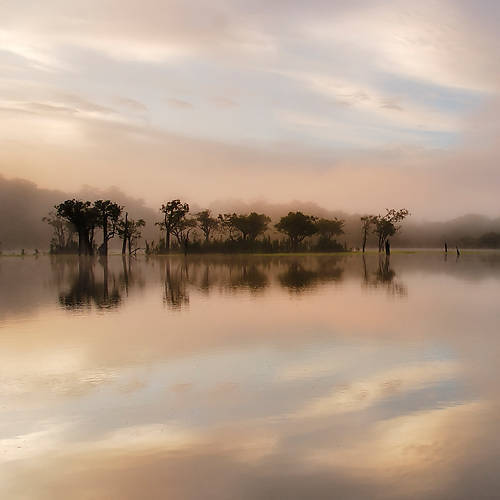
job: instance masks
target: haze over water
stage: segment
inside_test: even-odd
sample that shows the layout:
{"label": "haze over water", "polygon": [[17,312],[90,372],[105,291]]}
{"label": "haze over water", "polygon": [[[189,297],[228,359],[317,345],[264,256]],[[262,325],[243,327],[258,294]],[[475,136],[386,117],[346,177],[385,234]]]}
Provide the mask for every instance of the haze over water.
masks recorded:
{"label": "haze over water", "polygon": [[181,256],[129,259],[111,256],[107,262],[69,257],[2,257],[0,266],[0,498],[25,500],[92,499],[241,499],[486,499],[498,497],[500,456],[499,338],[500,252],[463,253],[459,259],[436,252],[393,254],[389,260],[375,254],[334,256]]}

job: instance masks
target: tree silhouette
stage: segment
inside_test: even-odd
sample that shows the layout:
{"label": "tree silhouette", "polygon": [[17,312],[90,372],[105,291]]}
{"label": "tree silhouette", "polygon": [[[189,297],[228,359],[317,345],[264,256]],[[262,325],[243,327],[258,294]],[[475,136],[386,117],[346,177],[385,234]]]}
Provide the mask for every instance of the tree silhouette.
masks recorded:
{"label": "tree silhouette", "polygon": [[248,215],[233,215],[232,222],[233,227],[241,233],[241,238],[245,241],[255,241],[255,239],[266,231],[270,220],[270,218],[263,214],[258,214],[253,212]]}
{"label": "tree silhouette", "polygon": [[331,250],[341,246],[333,238],[344,233],[343,226],[344,228],[344,221],[336,218],[332,219],[320,218],[315,223],[317,231],[319,235],[319,239],[317,247],[321,250]]}
{"label": "tree silhouette", "polygon": [[275,226],[278,231],[284,233],[289,237],[290,243],[292,249],[297,249],[298,245],[307,237],[314,235],[317,231],[316,220],[315,216],[306,215],[299,211],[297,212],[289,212],[287,216],[281,218],[279,222]]}
{"label": "tree silhouette", "polygon": [[97,211],[91,206],[91,202],[72,199],[67,200],[60,204],[55,206],[57,215],[73,225],[78,233],[78,254],[93,255],[93,241],[94,231],[97,221]]}
{"label": "tree silhouette", "polygon": [[108,242],[116,235],[120,215],[121,215],[123,208],[117,204],[109,200],[104,201],[102,200],[98,200],[94,202],[94,207],[97,217],[97,225],[102,228],[103,234],[103,242],[99,249],[99,254],[106,256],[108,255]]}
{"label": "tree silhouette", "polygon": [[190,233],[198,227],[196,219],[192,218],[183,217],[179,222],[173,229],[172,232],[175,236],[180,247],[185,249],[186,251],[189,240]]}
{"label": "tree silhouette", "polygon": [[378,251],[382,252],[387,238],[391,237],[399,231],[401,226],[397,224],[401,222],[410,214],[408,210],[403,208],[398,210],[394,209],[386,209],[387,214],[377,216],[374,221],[375,227],[374,231],[378,238]]}
{"label": "tree silhouette", "polygon": [[50,243],[50,253],[64,253],[74,250],[74,245],[73,236],[77,230],[74,225],[53,211],[50,211],[47,216],[43,217],[42,221],[47,222],[53,229],[53,236]]}
{"label": "tree silhouette", "polygon": [[129,255],[137,251],[136,243],[142,236],[142,229],[146,224],[143,219],[134,220],[128,218],[128,213],[126,213],[124,218],[120,219],[117,225],[117,232],[122,242],[122,255],[125,255],[128,244]]}
{"label": "tree silhouette", "polygon": [[178,199],[162,204],[159,212],[163,213],[164,219],[162,223],[157,223],[165,232],[165,250],[168,252],[170,248],[170,240],[174,230],[175,230],[185,216],[189,211],[189,204],[183,203]]}
{"label": "tree silhouette", "polygon": [[198,224],[200,229],[204,235],[206,244],[210,239],[210,234],[218,228],[219,224],[217,219],[211,216],[210,210],[206,209],[196,214],[196,220]]}

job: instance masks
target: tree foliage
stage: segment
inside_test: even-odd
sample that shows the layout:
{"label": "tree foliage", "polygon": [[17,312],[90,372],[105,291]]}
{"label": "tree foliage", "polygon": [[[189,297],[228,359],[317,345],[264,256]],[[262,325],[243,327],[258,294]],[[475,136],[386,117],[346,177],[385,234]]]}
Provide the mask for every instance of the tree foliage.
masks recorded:
{"label": "tree foliage", "polygon": [[212,217],[210,210],[206,209],[206,210],[201,211],[196,214],[196,219],[197,223],[205,238],[205,242],[209,242],[211,234],[218,229],[219,225],[218,219]]}
{"label": "tree foliage", "polygon": [[78,249],[78,254],[93,255],[93,241],[94,231],[97,221],[97,213],[90,201],[83,201],[75,199],[71,199],[63,202],[55,207],[57,215],[74,226],[79,236]]}
{"label": "tree foliage", "polygon": [[303,213],[299,211],[297,212],[289,212],[287,216],[281,218],[279,222],[275,226],[278,231],[287,235],[290,241],[290,245],[295,250],[300,242],[302,242],[307,237],[314,235],[317,231],[316,222],[317,218],[313,216],[303,214]]}
{"label": "tree foliage", "polygon": [[165,231],[165,248],[168,253],[170,247],[170,242],[171,236],[189,211],[189,204],[181,202],[178,198],[170,201],[165,204],[162,204],[160,211],[163,215],[163,221],[157,224]]}
{"label": "tree foliage", "polygon": [[378,242],[378,250],[381,252],[387,239],[397,233],[401,228],[400,223],[410,214],[407,209],[403,208],[404,209],[386,209],[386,214],[376,216],[374,220],[374,232],[377,236]]}
{"label": "tree foliage", "polygon": [[103,255],[108,255],[108,241],[113,238],[117,232],[118,222],[123,209],[124,208],[110,200],[96,200],[93,206],[96,212],[96,222],[98,226],[102,228],[103,234],[103,242],[99,249],[99,253]]}
{"label": "tree foliage", "polygon": [[241,233],[241,238],[245,241],[255,241],[256,238],[265,232],[271,219],[267,216],[263,214],[259,214],[254,211],[247,215],[239,215],[233,214],[231,221],[234,228]]}

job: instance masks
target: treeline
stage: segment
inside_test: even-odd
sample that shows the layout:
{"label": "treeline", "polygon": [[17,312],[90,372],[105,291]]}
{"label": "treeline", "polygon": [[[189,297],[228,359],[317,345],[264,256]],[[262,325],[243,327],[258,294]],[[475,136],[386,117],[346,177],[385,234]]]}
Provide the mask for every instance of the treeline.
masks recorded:
{"label": "treeline", "polygon": [[494,232],[488,232],[476,238],[468,236],[460,239],[460,245],[465,248],[491,249],[500,249],[500,233]]}
{"label": "treeline", "polygon": [[[143,219],[132,219],[124,207],[110,200],[86,201],[71,199],[58,204],[43,220],[53,228],[53,234],[50,244],[51,253],[77,253],[81,255],[107,255],[110,242],[114,237],[121,240],[121,254],[134,254],[141,249],[147,254],[164,254],[172,251],[191,252],[279,252],[316,251],[327,252],[348,250],[347,243],[342,244],[337,240],[344,232],[345,220],[338,218],[321,218],[299,212],[290,212],[275,224],[271,224],[271,218],[262,213],[252,212],[248,214],[226,213],[215,216],[208,209],[191,214],[189,204],[176,199],[163,204],[159,210],[162,219],[155,223],[162,235],[158,242],[143,240],[142,231],[146,224]],[[368,215],[360,218],[364,252],[369,236],[374,234],[380,252],[386,243],[400,228],[400,224],[410,213],[405,209],[390,209],[383,215]],[[283,237],[271,237],[273,231]]]}

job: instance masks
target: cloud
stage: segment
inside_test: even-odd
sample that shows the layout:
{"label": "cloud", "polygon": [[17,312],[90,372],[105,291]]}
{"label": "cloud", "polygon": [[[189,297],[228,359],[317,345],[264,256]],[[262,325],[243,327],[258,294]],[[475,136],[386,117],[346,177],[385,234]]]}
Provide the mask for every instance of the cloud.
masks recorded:
{"label": "cloud", "polygon": [[4,50],[0,54],[0,65],[9,69],[0,81],[2,115],[0,160],[3,174],[31,178],[42,186],[76,190],[82,184],[115,184],[155,205],[166,196],[160,185],[166,185],[172,195],[184,196],[204,204],[235,194],[247,200],[259,197],[284,202],[294,199],[315,200],[329,208],[362,211],[379,210],[380,205],[406,205],[423,217],[450,217],[466,210],[496,214],[494,187],[497,183],[495,140],[499,130],[491,113],[477,119],[475,113],[481,106],[497,109],[499,65],[494,56],[498,42],[491,17],[499,11],[492,3],[482,7],[473,17],[467,2],[430,2],[419,6],[405,2],[331,1],[317,0],[308,6],[295,2],[258,3],[251,8],[243,2],[142,2],[109,0],[105,2],[59,2],[48,7],[8,1],[1,4],[0,27]]}
{"label": "cloud", "polygon": [[193,106],[190,102],[180,99],[175,98],[171,98],[167,100],[170,106],[182,109],[193,108]]}

